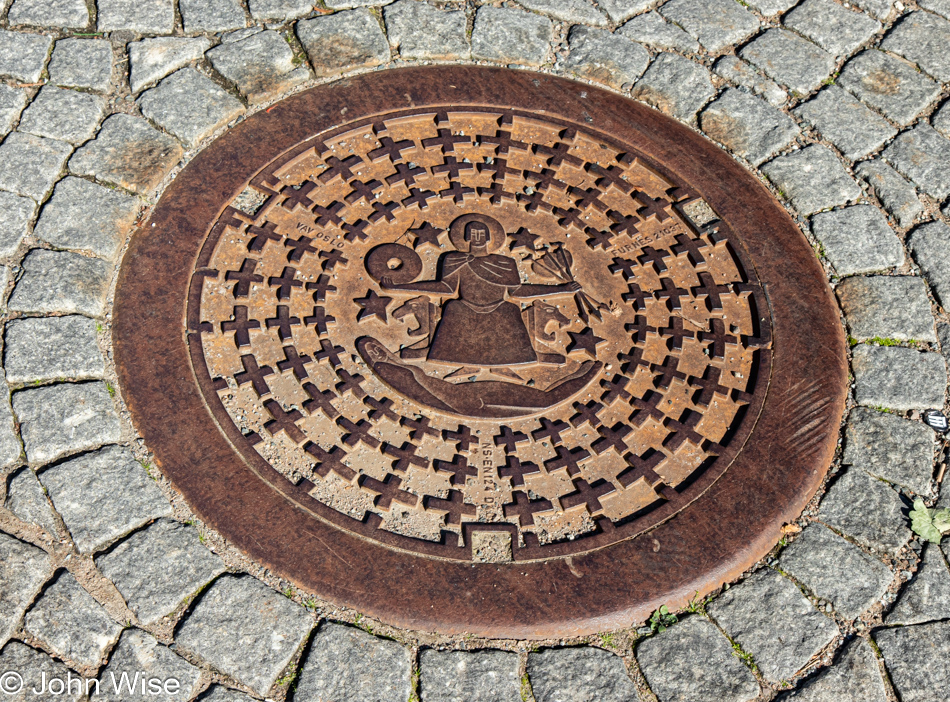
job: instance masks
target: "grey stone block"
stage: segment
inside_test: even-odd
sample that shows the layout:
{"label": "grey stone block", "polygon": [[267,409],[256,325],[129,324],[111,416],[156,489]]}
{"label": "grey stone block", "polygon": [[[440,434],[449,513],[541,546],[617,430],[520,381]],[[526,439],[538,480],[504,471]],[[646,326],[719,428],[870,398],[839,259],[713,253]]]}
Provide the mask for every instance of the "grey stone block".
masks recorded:
{"label": "grey stone block", "polygon": [[872,477],[859,468],[852,467],[836,480],[822,500],[817,518],[823,523],[868,548],[894,556],[908,542],[912,535],[906,524],[906,520],[902,512],[904,505],[897,492],[883,482]]}
{"label": "grey stone block", "polygon": [[153,624],[172,612],[187,598],[224,571],[224,563],[203,546],[195,529],[174,521],[162,519],[133,534],[107,553],[96,558],[96,564],[104,575],[116,585],[129,607],[143,624]]}
{"label": "grey stone block", "polygon": [[950,19],[950,0],[919,0],[917,5],[922,8],[938,14],[946,18]]}
{"label": "grey stone block", "polygon": [[4,646],[18,626],[25,611],[32,602],[42,586],[51,574],[51,566],[49,558],[45,551],[0,532],[0,646]]}
{"label": "grey stone block", "polygon": [[518,654],[495,650],[471,651],[438,651],[425,648],[420,654],[421,675],[420,679],[421,699],[427,702],[518,702],[522,701]]}
{"label": "grey stone block", "polygon": [[883,157],[900,172],[920,187],[922,191],[938,199],[946,198],[950,193],[950,140],[942,136],[927,124],[922,123],[898,136],[883,152]]}
{"label": "grey stone block", "polygon": [[632,85],[643,73],[650,61],[650,56],[646,49],[623,36],[600,29],[589,28],[581,25],[572,28],[569,36],[570,54],[561,66],[565,70],[579,77],[619,88]]}
{"label": "grey stone block", "polygon": [[105,363],[97,343],[96,321],[82,316],[62,316],[57,317],[17,319],[7,323],[4,348],[4,364],[9,382],[16,384],[43,382],[59,379],[87,379],[102,378],[105,372]]}
{"label": "grey stone block", "polygon": [[700,126],[706,134],[753,164],[758,165],[786,146],[800,134],[800,130],[793,120],[781,111],[772,107],[762,100],[737,89],[729,88],[705,108],[700,117]]}
{"label": "grey stone block", "polygon": [[483,6],[477,11],[472,38],[472,58],[507,63],[512,63],[537,66],[544,63],[548,55],[553,37],[553,26],[550,20],[541,16],[518,10]]}
{"label": "grey stone block", "polygon": [[748,5],[767,17],[779,13],[784,12],[797,3],[797,0],[749,0]]}
{"label": "grey stone block", "polygon": [[819,86],[834,70],[835,62],[832,56],[814,44],[784,29],[774,28],[766,31],[740,50],[740,57],[761,68],[767,75],[800,95],[806,95]]}
{"label": "grey stone block", "polygon": [[114,259],[127,233],[131,229],[142,206],[138,199],[115,190],[103,187],[80,178],[68,177],[58,183],[52,197],[44,207],[34,230],[36,237],[58,248],[89,253],[110,260]]}
{"label": "grey stone block", "polygon": [[389,45],[376,19],[364,8],[297,22],[296,33],[307,53],[317,76],[333,75],[360,67],[369,67],[388,62],[391,58]]}
{"label": "grey stone block", "polygon": [[333,10],[350,9],[361,7],[376,6],[384,6],[390,4],[394,0],[323,0],[326,7]]}
{"label": "grey stone block", "polygon": [[878,271],[902,265],[904,261],[904,252],[899,240],[880,211],[869,205],[858,205],[833,211],[819,213],[812,218],[811,225],[813,233],[823,246],[828,259],[841,276]]}
{"label": "grey stone block", "polygon": [[798,689],[777,698],[782,702],[881,702],[886,702],[887,698],[884,684],[876,658],[868,643],[863,638],[855,638],[844,647],[839,657],[832,665],[825,668],[817,675],[803,683]]}
{"label": "grey stone block", "polygon": [[5,468],[19,461],[22,454],[22,448],[16,428],[10,400],[10,395],[2,370],[0,370],[0,467]]}
{"label": "grey stone block", "polygon": [[52,42],[50,36],[13,32],[0,29],[0,75],[6,75],[24,83],[34,83],[39,81],[47,59]]}
{"label": "grey stone block", "polygon": [[176,136],[191,147],[246,111],[243,104],[215,83],[192,68],[185,68],[164,79],[158,86],[142,94],[138,101],[144,115]]}
{"label": "grey stone block", "polygon": [[890,166],[879,159],[859,163],[854,170],[868,185],[872,193],[880,200],[884,207],[897,221],[901,227],[909,227],[923,211],[923,206],[918,197],[914,186]]}
{"label": "grey stone block", "polygon": [[54,27],[68,29],[78,29],[86,27],[90,20],[88,8],[83,0],[14,0],[8,14],[8,19],[11,26],[24,25],[42,27]]}
{"label": "grey stone block", "polygon": [[323,622],[302,664],[295,693],[299,699],[334,699],[345,700],[356,699],[401,701],[410,698],[411,684],[410,658],[408,649],[394,641],[378,638],[356,628],[328,622]]}
{"label": "grey stone block", "polygon": [[308,67],[295,65],[293,51],[285,39],[275,31],[270,30],[257,33],[240,41],[219,45],[206,54],[216,70],[226,78],[234,83],[251,104],[259,103],[275,92],[287,90],[306,81],[311,77]]}
{"label": "grey stone block", "polygon": [[24,271],[11,296],[8,305],[12,311],[40,314],[60,313],[67,314],[84,314],[90,316],[103,316],[105,309],[105,301],[112,271],[110,265],[103,260],[87,258],[73,253],[34,249],[28,253],[22,265]]}
{"label": "grey stone block", "polygon": [[45,198],[60,175],[72,149],[69,144],[53,139],[38,137],[33,135],[14,132],[8,136],[0,147],[0,188],[21,195],[28,196],[39,202]]}
{"label": "grey stone block", "polygon": [[950,308],[950,228],[944,222],[932,222],[920,226],[911,233],[908,242],[914,257],[930,284],[938,300],[944,308]]}
{"label": "grey stone block", "polygon": [[869,154],[895,135],[898,131],[877,114],[844,90],[835,86],[828,86],[822,90],[812,99],[795,109],[795,114],[818,130],[824,138],[829,140],[849,159],[856,160]]}
{"label": "grey stone block", "polygon": [[314,8],[313,0],[249,0],[249,9],[252,16],[255,20],[285,20],[296,19],[308,15]]}
{"label": "grey stone block", "polygon": [[30,198],[0,191],[0,256],[12,256],[18,249],[24,238],[30,231],[30,223],[37,209],[35,201]]}
{"label": "grey stone block", "polygon": [[220,685],[213,685],[199,698],[199,702],[254,702],[254,698],[232,689],[226,688]]}
{"label": "grey stone block", "polygon": [[410,0],[402,0],[386,7],[383,12],[390,41],[404,59],[460,59],[469,57],[471,53],[467,36],[467,17],[463,11],[446,11],[440,10],[431,5]]}
{"label": "grey stone block", "polygon": [[171,694],[162,693],[140,697],[158,702],[185,702],[193,697],[201,674],[200,670],[177,655],[150,635],[137,629],[127,629],[122,635],[107,665],[99,675],[101,694],[94,697],[99,702],[129,702],[130,697],[125,688],[115,689],[111,683],[112,679],[120,680],[124,672],[130,680],[137,672],[140,677],[155,678],[161,681],[175,680],[179,683],[178,692]]}
{"label": "grey stone block", "polygon": [[682,27],[700,42],[702,46],[710,52],[717,53],[728,47],[739,43],[759,29],[759,20],[734,0],[672,0],[660,7],[660,14]]}
{"label": "grey stone block", "polygon": [[950,622],[935,622],[914,626],[881,629],[874,632],[873,636],[883,655],[888,673],[899,697],[904,702],[941,702],[950,698],[950,674],[948,674],[947,661],[950,657]]}
{"label": "grey stone block", "polygon": [[34,473],[28,468],[23,468],[12,475],[7,485],[7,494],[3,505],[20,520],[41,527],[53,536],[58,535],[57,521],[45,494]]}
{"label": "grey stone block", "polygon": [[777,682],[790,678],[799,671],[840,633],[833,620],[818,612],[812,604],[790,580],[767,568],[759,571],[722,594],[708,606],[709,614],[755,661],[766,681]]}
{"label": "grey stone block", "polygon": [[891,12],[894,4],[894,0],[855,0],[854,5],[879,20],[883,21],[887,19]]}
{"label": "grey stone block", "polygon": [[111,88],[111,80],[113,56],[110,41],[103,39],[90,39],[66,38],[56,42],[48,68],[51,83],[62,87],[83,88],[100,92],[108,92]]}
{"label": "grey stone block", "polygon": [[837,286],[836,292],[847,319],[851,335],[859,340],[863,340],[877,337],[892,339],[936,342],[935,324],[926,287],[922,279],[908,276],[849,277]]}
{"label": "grey stone block", "polygon": [[128,43],[130,70],[130,85],[132,92],[136,92],[196,60],[201,58],[212,43],[207,37],[186,38],[172,37],[159,37]]}
{"label": "grey stone block", "polygon": [[868,609],[883,595],[893,578],[891,571],[881,562],[864,553],[861,549],[838,536],[822,525],[812,524],[803,530],[799,538],[782,552],[778,567],[791,575],[818,597],[831,601],[838,613],[848,620],[854,619]]}
{"label": "grey stone block", "polygon": [[860,12],[848,9],[830,0],[807,0],[791,11],[783,20],[785,26],[804,35],[832,54],[839,56],[847,56],[881,29],[881,23]]}
{"label": "grey stone block", "polygon": [[859,407],[852,411],[846,428],[843,460],[846,465],[854,465],[874,476],[924,495],[930,494],[935,444],[935,436],[932,430],[923,424],[886,413]]}
{"label": "grey stone block", "polygon": [[518,3],[527,9],[549,15],[561,21],[573,23],[580,23],[598,27],[606,26],[609,20],[587,0],[517,0]]}
{"label": "grey stone block", "polygon": [[619,29],[619,33],[634,41],[644,43],[659,49],[670,49],[685,52],[695,52],[699,50],[699,43],[681,28],[667,21],[654,11],[633,18]]}
{"label": "grey stone block", "polygon": [[881,45],[883,49],[900,55],[917,64],[922,70],[941,81],[950,81],[950,21],[929,12],[917,11],[903,16],[900,21],[888,34]]}
{"label": "grey stone block", "polygon": [[61,658],[89,668],[97,668],[108,650],[118,638],[123,627],[111,619],[104,608],[85,590],[67,570],[61,572],[25,616],[25,629]]}
{"label": "grey stone block", "polygon": [[[23,687],[21,692],[15,696],[5,694],[4,699],[10,702],[28,702],[62,700],[73,702],[86,699],[82,688],[77,688],[74,683],[72,690],[65,690],[58,695],[45,694],[40,698],[31,691],[42,688],[44,677],[48,684],[53,679],[67,680],[71,673],[67,667],[44,653],[16,641],[12,641],[0,653],[0,670],[17,672],[23,680]],[[72,674],[74,680],[80,676]]]}
{"label": "grey stone block", "polygon": [[762,74],[748,63],[739,59],[734,56],[726,55],[717,60],[713,68],[714,72],[721,77],[746,88],[755,94],[764,97],[772,106],[779,107],[784,105],[787,100],[787,93],[773,81]]}
{"label": "grey stone block", "polygon": [[621,23],[655,4],[655,0],[598,0],[598,4],[601,9],[607,13],[611,21],[615,23]]}
{"label": "grey stone block", "polygon": [[919,352],[913,349],[896,347],[883,347],[860,344],[854,348],[852,365],[855,377],[855,398],[859,405],[878,406],[900,410],[938,408],[943,406],[947,381],[947,369],[943,357],[938,353]]}
{"label": "grey stone block", "polygon": [[171,507],[157,486],[148,476],[140,464],[134,460],[127,448],[111,446],[63,462],[42,472],[39,478],[48,491],[51,501],[69,530],[78,549],[83,553],[91,552],[154,519],[170,515]]}
{"label": "grey stone block", "polygon": [[174,28],[174,0],[97,0],[98,14],[98,30],[102,32],[125,30],[146,34],[170,34]]}
{"label": "grey stone block", "polygon": [[762,171],[789,200],[798,212],[807,215],[858,199],[862,194],[860,187],[849,175],[834,153],[824,146],[813,144],[789,154],[777,158],[762,166]]}
{"label": "grey stone block", "polygon": [[708,71],[703,67],[675,54],[661,53],[654,60],[632,91],[633,96],[644,101],[669,115],[684,121],[693,121],[697,112],[715,93]]}
{"label": "grey stone block", "polygon": [[184,31],[189,33],[196,32],[220,32],[243,28],[246,24],[246,17],[241,3],[236,0],[179,0],[179,10],[182,16]]}
{"label": "grey stone block", "polygon": [[131,115],[115,114],[105,120],[96,139],[79,148],[69,162],[70,171],[80,175],[87,175],[116,184],[137,193],[147,193],[156,187],[170,169],[176,165],[183,153],[178,142],[150,126],[146,120]]}
{"label": "grey stone block", "polygon": [[946,101],[941,106],[931,117],[930,121],[932,126],[940,133],[944,136],[950,138],[950,101]]}
{"label": "grey stone block", "polygon": [[313,621],[305,610],[252,578],[225,575],[216,580],[200,599],[178,630],[176,638],[178,646],[193,653],[263,696],[268,692],[310,631]]}
{"label": "grey stone block", "polygon": [[906,62],[877,50],[868,50],[859,54],[845,65],[838,79],[838,84],[887,117],[901,125],[909,124],[938,95],[940,88],[936,82],[920,74]]}
{"label": "grey stone block", "polygon": [[622,660],[606,650],[585,646],[584,647],[550,648],[528,654],[527,673],[537,702],[584,702],[596,700],[600,702],[624,702],[637,698],[636,689],[626,670]]}
{"label": "grey stone block", "polygon": [[10,132],[26,104],[28,100],[27,90],[22,88],[12,88],[4,84],[0,84],[0,137]]}
{"label": "grey stone block", "polygon": [[903,589],[893,609],[886,617],[885,622],[889,625],[895,624],[910,625],[950,618],[950,572],[938,545],[929,543],[924,546],[922,558],[914,577]]}
{"label": "grey stone block", "polygon": [[[752,672],[735,657],[729,642],[712,623],[694,614],[658,635],[648,638],[638,645],[635,651],[636,659],[651,689],[662,700],[688,700],[692,702],[746,702],[758,697],[760,688]],[[561,677],[570,675],[570,671],[560,671]]]}

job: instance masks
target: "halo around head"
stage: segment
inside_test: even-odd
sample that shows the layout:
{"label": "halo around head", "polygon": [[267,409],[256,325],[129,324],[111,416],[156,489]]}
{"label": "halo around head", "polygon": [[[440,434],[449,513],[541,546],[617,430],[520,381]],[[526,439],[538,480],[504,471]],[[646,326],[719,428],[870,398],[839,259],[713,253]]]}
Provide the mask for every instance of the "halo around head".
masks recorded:
{"label": "halo around head", "polygon": [[504,245],[507,236],[503,227],[500,222],[489,216],[477,213],[473,213],[458,217],[450,224],[449,231],[450,241],[458,251],[468,251],[468,244],[465,240],[465,226],[472,222],[478,222],[484,224],[489,229],[490,239],[487,247],[489,252],[496,251]]}

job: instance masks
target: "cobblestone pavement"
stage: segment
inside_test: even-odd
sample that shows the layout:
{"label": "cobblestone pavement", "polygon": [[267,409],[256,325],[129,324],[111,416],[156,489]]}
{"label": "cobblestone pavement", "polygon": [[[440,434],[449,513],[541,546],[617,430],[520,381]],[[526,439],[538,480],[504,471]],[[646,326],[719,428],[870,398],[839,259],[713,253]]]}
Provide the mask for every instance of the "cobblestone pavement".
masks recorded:
{"label": "cobblestone pavement", "polygon": [[[98,0],[6,0],[0,22],[0,276],[3,288],[5,394],[0,410],[0,667],[38,682],[40,675],[100,678],[138,671],[179,685],[155,698],[170,700],[590,700],[865,700],[942,701],[950,699],[950,547],[923,543],[909,531],[908,507],[916,496],[950,507],[950,489],[937,496],[948,460],[947,441],[923,422],[924,409],[945,410],[950,353],[950,2],[946,0],[668,0],[523,0],[491,3],[349,0]],[[809,238],[836,292],[851,345],[852,390],[839,453],[826,485],[783,541],[757,568],[662,631],[648,625],[580,640],[492,641],[397,630],[326,604],[252,563],[193,517],[160,474],[128,421],[111,365],[111,291],[126,238],[176,172],[209,138],[286,94],[354,71],[438,61],[492,63],[568,75],[619,91],[687,123],[730,152],[776,194]],[[102,700],[139,698],[115,692],[103,683]],[[8,699],[42,699],[23,692]]]}

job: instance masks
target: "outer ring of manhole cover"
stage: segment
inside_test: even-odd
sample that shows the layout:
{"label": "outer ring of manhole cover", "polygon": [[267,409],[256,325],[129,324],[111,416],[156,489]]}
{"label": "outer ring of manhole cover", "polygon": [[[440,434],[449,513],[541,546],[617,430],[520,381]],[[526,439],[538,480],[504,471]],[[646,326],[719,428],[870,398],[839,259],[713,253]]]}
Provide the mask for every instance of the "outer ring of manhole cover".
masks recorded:
{"label": "outer ring of manhole cover", "polygon": [[196,513],[255,560],[318,595],[402,627],[518,638],[584,634],[640,622],[661,604],[679,605],[739,574],[766,553],[816,490],[832,458],[846,393],[846,349],[832,296],[809,244],[767,190],[722,151],[670,118],[611,93],[550,76],[492,68],[442,67],[387,70],[315,88],[256,114],[202,151],[169,186],[147,224],[134,235],[119,275],[114,317],[115,354],[121,385],[135,425],[166,474]]}

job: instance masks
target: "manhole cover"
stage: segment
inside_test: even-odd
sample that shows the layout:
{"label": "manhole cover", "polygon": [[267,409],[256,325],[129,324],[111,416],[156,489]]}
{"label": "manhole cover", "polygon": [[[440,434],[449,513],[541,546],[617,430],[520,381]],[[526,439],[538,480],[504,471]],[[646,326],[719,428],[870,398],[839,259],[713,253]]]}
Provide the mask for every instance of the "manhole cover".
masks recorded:
{"label": "manhole cover", "polygon": [[845,354],[834,305],[814,256],[802,236],[764,188],[716,148],[668,118],[611,94],[552,77],[490,69],[444,67],[379,73],[308,91],[255,116],[206,149],[175,180],[125,257],[117,294],[115,337],[122,387],[137,426],[166,473],[200,515],[259,561],[328,599],[407,626],[514,636],[564,635],[630,624],[662,603],[677,604],[716,586],[762,556],[811,495],[830,461],[844,398]]}

